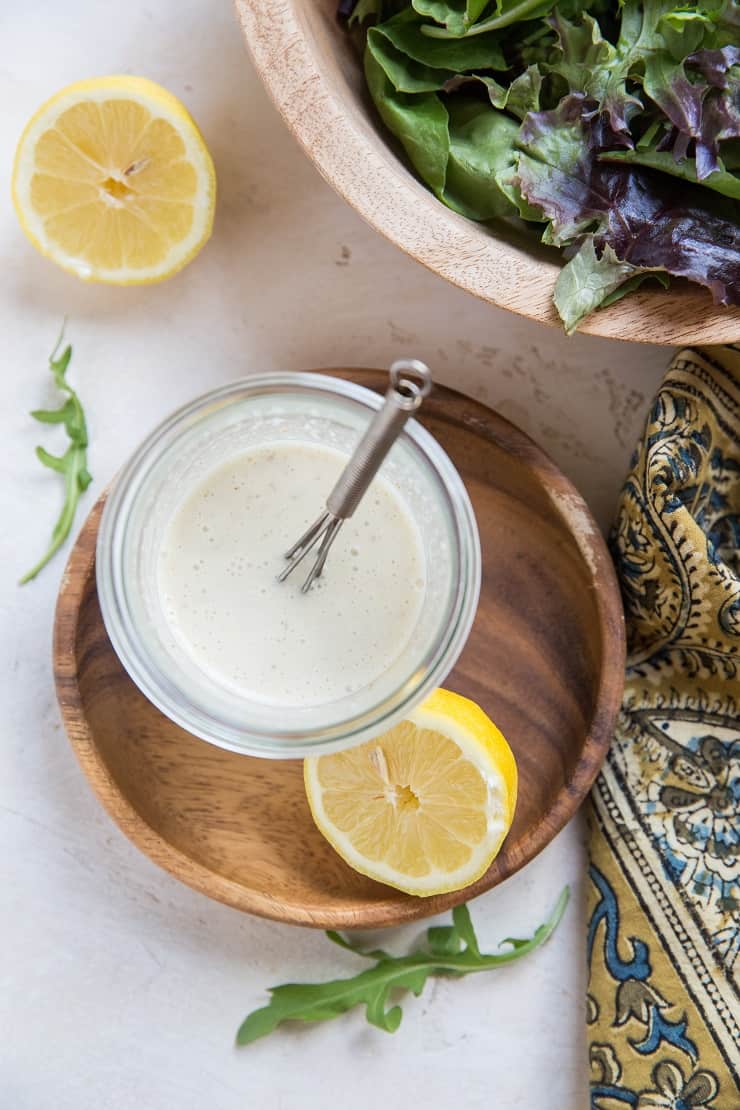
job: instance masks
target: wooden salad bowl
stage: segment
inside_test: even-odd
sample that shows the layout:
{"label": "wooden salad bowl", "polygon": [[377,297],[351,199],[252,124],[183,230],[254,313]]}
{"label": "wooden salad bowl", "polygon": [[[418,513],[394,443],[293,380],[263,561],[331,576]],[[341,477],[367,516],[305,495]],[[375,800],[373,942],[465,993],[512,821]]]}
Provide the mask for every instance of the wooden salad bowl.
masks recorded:
{"label": "wooden salad bowl", "polygon": [[[558,252],[538,247],[532,252],[506,237],[506,233],[468,220],[445,208],[412,173],[382,128],[365,89],[361,65],[350,40],[335,18],[336,0],[235,0],[238,16],[256,68],[285,122],[328,183],[377,230],[415,259],[459,287],[491,303],[537,321],[563,328],[551,299],[559,270]],[[672,345],[725,343],[740,339],[740,312],[714,305],[708,290],[680,281],[670,290],[645,288],[582,321],[579,331],[610,338]]]}
{"label": "wooden salad bowl", "polygon": [[[497,859],[484,876],[467,889],[426,899],[409,896],[359,875],[343,862],[314,826],[304,794],[301,761],[256,759],[217,748],[181,730],[149,703],[126,674],[110,644],[102,622],[95,583],[95,544],[104,497],[94,507],[72,552],[60,589],[55,622],[54,659],[57,694],[69,739],[96,795],[123,831],[151,859],[199,891],[242,910],[283,921],[312,926],[343,928],[393,925],[441,911],[493,887],[531,860],[571,818],[588,792],[610,742],[624,679],[624,629],[619,589],[605,544],[580,495],[529,437],[487,407],[440,386],[426,402],[421,420],[452,457],[470,493],[481,531],[483,573],[481,600],[469,642],[445,685],[476,700],[501,727],[515,753],[519,770],[519,797],[513,826]],[[388,375],[375,370],[329,371],[383,392]]]}

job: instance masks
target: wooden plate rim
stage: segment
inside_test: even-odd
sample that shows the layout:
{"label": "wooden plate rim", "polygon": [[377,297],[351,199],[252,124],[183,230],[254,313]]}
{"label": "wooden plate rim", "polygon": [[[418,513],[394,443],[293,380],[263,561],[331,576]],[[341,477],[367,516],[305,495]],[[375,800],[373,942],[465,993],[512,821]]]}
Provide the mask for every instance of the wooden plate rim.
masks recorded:
{"label": "wooden plate rim", "polygon": [[[388,900],[371,904],[364,911],[331,909],[322,913],[271,898],[213,871],[175,847],[147,822],[119,788],[97,746],[85,713],[77,678],[76,641],[81,601],[94,567],[97,530],[107,491],[102,493],[82,527],[63,574],[55,612],[53,646],[54,681],[62,719],[73,750],[98,800],[126,836],[155,863],[199,892],[239,910],[286,923],[321,928],[372,928],[392,926],[430,916],[467,901],[501,882],[533,859],[573,816],[590,789],[609,746],[623,690],[625,650],[624,618],[616,575],[602,535],[580,494],[542,449],[522,431],[493,410],[452,389],[438,387],[426,407],[436,407],[438,416],[474,430],[519,458],[535,474],[570,531],[590,572],[603,655],[593,716],[574,773],[559,792],[551,809],[528,831],[526,856],[503,865],[500,857],[484,876],[466,889],[424,899],[409,899],[388,888]],[[387,376],[379,370],[359,369],[345,370],[327,369],[312,371],[349,378],[371,388],[383,388]]]}

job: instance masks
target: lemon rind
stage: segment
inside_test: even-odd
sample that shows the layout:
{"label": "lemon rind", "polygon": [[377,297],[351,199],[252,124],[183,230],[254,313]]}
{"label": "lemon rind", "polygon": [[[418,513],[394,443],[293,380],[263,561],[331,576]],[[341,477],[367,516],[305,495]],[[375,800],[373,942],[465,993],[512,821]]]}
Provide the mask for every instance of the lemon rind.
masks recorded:
{"label": "lemon rind", "polygon": [[[428,896],[460,890],[476,882],[488,869],[500,850],[510,828],[514,810],[517,786],[516,765],[509,747],[501,733],[475,704],[446,691],[437,691],[443,698],[433,696],[406,717],[419,728],[434,730],[448,737],[457,744],[466,758],[476,766],[486,781],[489,793],[487,833],[470,860],[462,867],[450,872],[435,870],[422,877],[404,876],[381,861],[371,861],[357,852],[350,838],[335,826],[327,817],[323,804],[323,792],[318,777],[318,763],[321,757],[309,757],[304,762],[304,780],[309,807],[317,827],[349,866],[363,875],[414,896]],[[463,701],[467,710],[462,713],[469,727],[455,719],[448,711],[455,705],[459,710]],[[507,774],[503,775],[493,759],[507,761]],[[480,717],[478,721],[469,717],[474,712]]]}
{"label": "lemon rind", "polygon": [[[150,284],[160,281],[182,270],[200,250],[211,235],[215,210],[216,181],[213,163],[199,129],[181,102],[165,89],[146,78],[119,75],[105,78],[82,80],[61,90],[43,104],[27,124],[18,143],[12,175],[12,198],[22,230],[40,253],[82,280],[107,284],[129,285]],[[185,145],[186,157],[196,171],[198,181],[192,227],[186,238],[172,245],[166,257],[154,266],[139,269],[127,267],[113,269],[94,267],[84,259],[74,259],[50,243],[45,235],[42,218],[35,212],[31,199],[31,182],[35,171],[34,153],[39,137],[53,127],[61,113],[83,100],[100,102],[113,99],[133,99],[142,104],[156,117],[163,118],[174,127]]]}

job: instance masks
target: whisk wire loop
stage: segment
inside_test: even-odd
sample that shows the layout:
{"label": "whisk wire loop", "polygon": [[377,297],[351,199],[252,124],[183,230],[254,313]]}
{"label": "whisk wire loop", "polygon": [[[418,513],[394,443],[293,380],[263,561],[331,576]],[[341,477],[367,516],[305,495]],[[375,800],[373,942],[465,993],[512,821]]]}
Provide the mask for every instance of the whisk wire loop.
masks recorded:
{"label": "whisk wire loop", "polygon": [[284,555],[288,562],[277,578],[282,583],[311,551],[318,547],[315,561],[302,586],[302,592],[306,593],[317,578],[321,576],[330,549],[342,525],[354,512],[398,436],[412,413],[416,412],[432,388],[431,374],[425,363],[415,359],[402,359],[393,363],[390,369],[390,383],[382,407],[377,411],[328,497],[325,510]]}

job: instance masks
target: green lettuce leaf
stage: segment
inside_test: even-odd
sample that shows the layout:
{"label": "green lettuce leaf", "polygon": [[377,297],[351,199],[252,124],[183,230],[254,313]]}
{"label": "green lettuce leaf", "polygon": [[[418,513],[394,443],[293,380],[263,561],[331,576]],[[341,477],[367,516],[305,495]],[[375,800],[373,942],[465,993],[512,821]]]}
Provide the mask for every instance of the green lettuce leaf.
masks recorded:
{"label": "green lettuce leaf", "polygon": [[315,1023],[333,1019],[358,1006],[364,1006],[367,1022],[388,1033],[397,1031],[402,1018],[401,1007],[395,1000],[400,992],[409,991],[418,996],[431,976],[456,977],[497,969],[526,956],[547,942],[562,918],[570,897],[567,886],[562,892],[550,917],[528,938],[506,938],[495,953],[481,953],[468,907],[462,904],[453,910],[453,924],[449,926],[432,926],[426,932],[426,943],[407,956],[394,956],[382,950],[369,952],[335,932],[327,933],[329,939],[361,957],[375,961],[374,965],[353,976],[321,983],[285,984],[271,989],[268,1004],[250,1013],[241,1024],[236,1037],[238,1045],[247,1045],[268,1034],[285,1022]]}
{"label": "green lettuce leaf", "polygon": [[514,187],[510,183],[516,168],[517,155],[515,144],[518,126],[510,117],[482,102],[451,98],[448,108],[450,148],[444,199],[453,208],[472,219],[481,220],[512,217],[519,213],[513,197]]}
{"label": "green lettuce leaf", "polygon": [[495,14],[470,26],[463,20],[455,19],[454,10],[442,19],[432,13],[432,9],[447,8],[447,4],[438,4],[433,0],[414,0],[414,6],[418,12],[422,6],[428,7],[428,14],[445,26],[425,25],[422,32],[427,36],[440,39],[471,38],[493,31],[499,31],[520,22],[532,20],[548,14],[553,8],[558,0],[497,0],[497,9]]}
{"label": "green lettuce leaf", "polygon": [[368,32],[366,49],[372,56],[396,91],[402,93],[414,93],[435,92],[439,90],[455,77],[455,71],[430,67],[412,60],[395,46],[390,36],[385,33],[385,28],[372,27]]}
{"label": "green lettuce leaf", "polygon": [[463,37],[469,25],[466,19],[466,5],[464,0],[449,2],[445,0],[412,0],[413,9],[420,15],[431,19],[448,30],[453,37]]}
{"label": "green lettuce leaf", "polygon": [[[581,94],[570,94],[553,110],[530,114],[520,129],[519,143],[522,148],[515,180],[526,200],[542,210],[549,223],[542,240],[563,246],[588,235],[592,236],[596,260],[601,260],[607,247],[611,247],[618,263],[629,263],[637,269],[661,270],[707,286],[717,304],[740,304],[740,209],[735,201],[687,182],[679,193],[667,176],[641,166],[626,166],[600,160],[606,128],[587,118],[589,103]],[[608,274],[604,265],[604,282],[617,276],[614,271]],[[593,263],[592,255],[583,255],[582,263]],[[596,289],[596,277],[589,288]],[[561,304],[566,299],[561,290]]]}
{"label": "green lettuce leaf", "polygon": [[396,91],[368,46],[365,52],[364,65],[369,92],[383,122],[402,144],[412,165],[420,176],[441,199],[444,193],[449,147],[448,112],[435,92],[412,96]]}
{"label": "green lettuce leaf", "polygon": [[585,13],[579,23],[571,22],[557,10],[548,20],[556,32],[555,61],[542,66],[549,74],[558,76],[563,82],[567,92],[580,92],[596,102],[592,111],[607,113],[612,131],[621,145],[631,146],[630,122],[643,107],[641,99],[627,88],[627,79],[634,60],[635,36],[638,29],[627,19],[623,21],[621,35],[616,47],[602,36],[598,22]]}
{"label": "green lettuce leaf", "polygon": [[723,163],[719,160],[717,169],[699,181],[695,160],[687,158],[678,163],[672,153],[650,149],[637,149],[624,151],[610,151],[599,154],[599,161],[623,164],[641,165],[713,190],[729,198],[740,200],[740,177],[733,173],[727,171]]}
{"label": "green lettuce leaf", "polygon": [[456,75],[444,84],[442,91],[449,93],[480,86],[484,88],[492,105],[499,110],[506,110],[521,120],[531,111],[536,111],[539,107],[540,92],[542,87],[542,77],[537,66],[530,66],[506,87],[491,77],[481,74],[464,74]]}
{"label": "green lettuce leaf", "polygon": [[[363,16],[380,20],[366,31],[365,67],[370,94],[386,127],[400,141],[414,170],[441,201],[474,221],[523,220],[543,225],[542,242],[565,250],[567,258],[557,297],[570,329],[588,308],[615,301],[656,273],[683,277],[707,286],[717,303],[730,304],[739,300],[740,142],[740,0],[619,0],[361,0]],[[340,0],[345,19],[352,10],[352,0]]]}
{"label": "green lettuce leaf", "polygon": [[458,73],[480,69],[506,70],[508,67],[496,35],[488,35],[470,40],[439,40],[431,39],[422,33],[423,22],[413,10],[406,9],[396,16],[369,31],[367,40],[377,42],[381,37],[387,39],[394,49],[415,64],[434,69],[448,71],[448,77]]}
{"label": "green lettuce leaf", "polygon": [[587,237],[578,251],[561,270],[555,286],[554,302],[568,334],[572,334],[583,319],[599,306],[603,307],[619,298],[613,295],[623,289],[622,295],[633,290],[649,276],[664,278],[664,274],[644,268],[639,268],[628,262],[619,260],[611,246],[607,245],[599,256],[595,250],[593,238]]}

